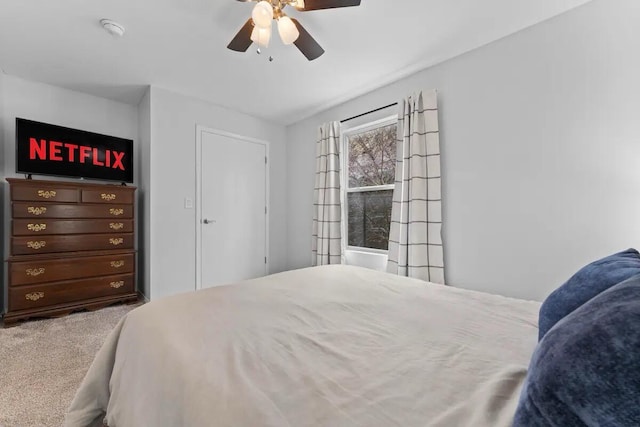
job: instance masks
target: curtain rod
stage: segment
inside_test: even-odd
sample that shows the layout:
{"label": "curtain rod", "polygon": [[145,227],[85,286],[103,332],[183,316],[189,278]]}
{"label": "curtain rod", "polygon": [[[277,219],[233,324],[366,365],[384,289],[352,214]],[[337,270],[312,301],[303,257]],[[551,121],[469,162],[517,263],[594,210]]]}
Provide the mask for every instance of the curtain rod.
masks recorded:
{"label": "curtain rod", "polygon": [[398,105],[397,101],[394,103],[390,104],[361,114],[345,119],[341,120],[340,123],[344,123],[355,119],[387,108]]}

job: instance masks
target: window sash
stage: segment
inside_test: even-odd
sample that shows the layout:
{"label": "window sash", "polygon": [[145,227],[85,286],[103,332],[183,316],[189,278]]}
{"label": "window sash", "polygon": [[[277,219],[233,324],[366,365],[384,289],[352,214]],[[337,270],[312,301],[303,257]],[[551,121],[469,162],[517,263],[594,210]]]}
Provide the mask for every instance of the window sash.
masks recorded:
{"label": "window sash", "polygon": [[344,154],[342,161],[343,179],[346,188],[349,192],[353,189],[360,191],[368,191],[366,190],[358,190],[364,188],[369,188],[380,187],[380,189],[390,189],[385,187],[391,186],[393,189],[394,184],[383,185],[379,186],[361,187],[349,187],[349,172],[348,161],[350,153],[350,138],[359,134],[368,132],[389,126],[398,124],[398,115],[394,115],[388,117],[361,125],[356,127],[350,128],[342,132],[342,150]]}
{"label": "window sash", "polygon": [[379,191],[394,190],[395,186],[395,184],[388,184],[386,185],[370,186],[349,188],[346,190],[348,194],[349,193],[368,192]]}
{"label": "window sash", "polygon": [[350,147],[350,138],[355,135],[371,131],[376,129],[398,124],[398,115],[393,115],[382,119],[371,122],[345,130],[342,132],[342,150],[343,154],[342,159],[342,182],[345,183],[345,189],[344,198],[342,206],[343,211],[344,229],[346,233],[345,238],[347,239],[346,250],[358,252],[387,255],[388,250],[378,249],[361,246],[353,246],[348,244],[348,235],[349,225],[347,203],[347,193],[354,193],[395,190],[395,184],[391,184],[375,186],[355,187],[349,187],[349,172],[348,163]]}
{"label": "window sash", "polygon": [[346,193],[347,204],[346,208],[347,216],[346,222],[347,228],[347,246],[387,251],[390,227],[392,205],[393,189],[381,191],[357,192]]}

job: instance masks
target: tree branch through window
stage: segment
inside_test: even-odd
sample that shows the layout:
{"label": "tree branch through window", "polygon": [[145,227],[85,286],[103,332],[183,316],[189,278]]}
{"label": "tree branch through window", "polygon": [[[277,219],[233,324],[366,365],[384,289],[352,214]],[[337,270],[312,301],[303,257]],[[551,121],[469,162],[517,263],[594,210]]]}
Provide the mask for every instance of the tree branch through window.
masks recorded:
{"label": "tree branch through window", "polygon": [[347,171],[348,175],[347,215],[348,219],[348,238],[349,246],[387,250],[391,217],[393,186],[395,179],[397,125],[395,123],[359,133],[349,135],[347,139],[348,153]]}

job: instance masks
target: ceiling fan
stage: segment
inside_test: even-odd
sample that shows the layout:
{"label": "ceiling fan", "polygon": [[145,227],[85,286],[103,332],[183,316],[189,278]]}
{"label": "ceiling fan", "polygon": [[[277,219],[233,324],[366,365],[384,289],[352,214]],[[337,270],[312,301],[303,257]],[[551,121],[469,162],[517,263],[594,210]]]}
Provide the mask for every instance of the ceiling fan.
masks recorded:
{"label": "ceiling fan", "polygon": [[295,44],[298,49],[302,52],[309,61],[316,59],[322,55],[325,51],[297,20],[288,17],[282,10],[287,6],[291,6],[302,12],[325,9],[347,7],[360,5],[362,0],[236,0],[243,2],[253,1],[257,3],[252,12],[252,16],[243,26],[227,47],[232,50],[240,52],[246,52],[253,42],[262,47],[267,47],[271,38],[272,20],[276,21],[280,37],[285,45]]}

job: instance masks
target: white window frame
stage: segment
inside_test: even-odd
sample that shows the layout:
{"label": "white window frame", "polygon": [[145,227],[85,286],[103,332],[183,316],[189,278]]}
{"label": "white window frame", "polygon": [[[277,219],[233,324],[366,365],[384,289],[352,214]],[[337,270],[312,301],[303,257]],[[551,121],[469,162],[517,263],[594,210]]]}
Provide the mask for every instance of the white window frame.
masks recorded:
{"label": "white window frame", "polygon": [[390,116],[350,128],[342,129],[341,134],[341,146],[343,155],[341,160],[342,180],[345,189],[343,197],[342,210],[345,237],[344,239],[346,250],[350,251],[388,255],[388,250],[384,250],[357,246],[352,246],[348,244],[349,239],[348,232],[348,193],[388,190],[394,190],[396,184],[381,185],[377,186],[349,188],[349,172],[348,168],[349,150],[349,138],[353,135],[367,132],[375,129],[393,125],[398,123],[398,114]]}

